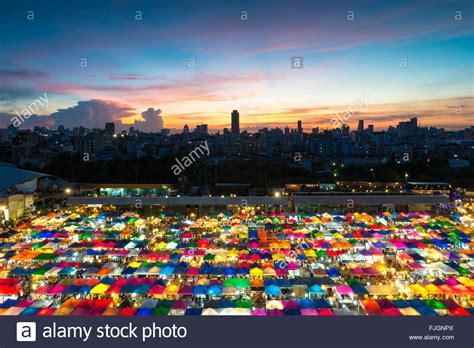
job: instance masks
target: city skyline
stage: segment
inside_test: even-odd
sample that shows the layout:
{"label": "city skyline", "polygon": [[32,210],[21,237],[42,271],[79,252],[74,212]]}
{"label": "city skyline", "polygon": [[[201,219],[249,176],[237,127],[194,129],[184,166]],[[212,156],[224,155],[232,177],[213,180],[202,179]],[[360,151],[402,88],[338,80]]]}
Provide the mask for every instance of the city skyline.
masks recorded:
{"label": "city skyline", "polygon": [[[8,126],[15,116],[45,94],[49,103],[34,110],[35,115],[22,124],[22,128],[36,125],[100,127],[113,120],[121,130],[135,125],[138,129],[156,131],[162,127],[180,130],[186,124],[193,128],[199,124],[208,124],[211,132],[230,127],[230,110],[240,111],[240,130],[254,131],[263,127],[292,127],[301,119],[305,131],[314,127],[333,129],[333,118],[346,112],[345,122],[354,129],[361,118],[379,130],[416,116],[422,126],[433,126],[453,130],[471,126],[474,115],[472,92],[472,6],[467,3],[406,3],[402,6],[389,3],[358,6],[350,3],[324,4],[303,1],[293,6],[275,1],[271,7],[244,1],[228,4],[215,2],[170,4],[143,1],[132,5],[111,6],[107,1],[90,7],[71,4],[67,9],[52,2],[39,6],[27,1],[20,1],[17,7],[0,10],[0,29],[4,32],[0,57],[0,127]],[[301,58],[302,66],[292,66],[292,60]],[[365,99],[367,103],[356,108],[359,99]]]}

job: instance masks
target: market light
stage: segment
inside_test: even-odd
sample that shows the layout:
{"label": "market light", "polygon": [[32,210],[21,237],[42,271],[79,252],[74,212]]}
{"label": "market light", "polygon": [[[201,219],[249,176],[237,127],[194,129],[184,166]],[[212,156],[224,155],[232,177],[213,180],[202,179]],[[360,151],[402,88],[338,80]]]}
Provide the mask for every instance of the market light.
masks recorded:
{"label": "market light", "polygon": [[279,193],[278,191],[274,193],[274,197],[277,198],[281,197],[280,196],[280,191]]}
{"label": "market light", "polygon": [[65,191],[66,194],[70,194],[72,192],[71,188],[66,188]]}

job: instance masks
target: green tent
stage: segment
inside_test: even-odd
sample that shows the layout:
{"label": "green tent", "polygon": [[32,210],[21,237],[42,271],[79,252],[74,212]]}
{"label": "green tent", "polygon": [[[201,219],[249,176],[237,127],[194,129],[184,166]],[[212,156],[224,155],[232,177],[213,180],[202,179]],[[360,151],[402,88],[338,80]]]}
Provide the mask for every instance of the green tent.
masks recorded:
{"label": "green tent", "polygon": [[33,272],[33,275],[40,276],[44,275],[49,269],[49,268],[48,268],[43,267],[39,268]]}
{"label": "green tent", "polygon": [[51,260],[55,260],[58,256],[58,255],[51,253],[42,253],[35,257],[34,260],[42,260],[46,261]]}
{"label": "green tent", "polygon": [[431,299],[427,300],[424,300],[425,304],[433,309],[447,309],[447,308],[440,300],[436,299]]}
{"label": "green tent", "polygon": [[164,316],[169,315],[170,309],[170,307],[158,307],[154,309],[153,310],[153,315],[160,316]]}
{"label": "green tent", "polygon": [[347,285],[361,285],[360,281],[354,278],[350,278],[346,280]]}
{"label": "green tent", "polygon": [[252,309],[253,307],[252,301],[250,300],[237,300],[236,303],[236,308],[243,308]]}

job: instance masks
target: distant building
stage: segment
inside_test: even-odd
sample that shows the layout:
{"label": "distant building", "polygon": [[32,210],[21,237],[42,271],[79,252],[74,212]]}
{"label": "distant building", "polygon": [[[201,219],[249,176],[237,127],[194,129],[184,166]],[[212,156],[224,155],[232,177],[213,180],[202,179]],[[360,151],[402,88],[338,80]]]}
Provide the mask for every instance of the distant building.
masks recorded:
{"label": "distant building", "polygon": [[359,120],[358,123],[358,130],[356,130],[360,133],[363,133],[364,129],[364,120]]}
{"label": "distant building", "polygon": [[415,136],[418,129],[417,118],[415,117],[410,119],[410,121],[400,122],[399,123],[397,127],[398,136],[401,138],[407,138]]}
{"label": "distant building", "polygon": [[298,120],[297,125],[297,130],[299,134],[303,133],[302,121],[300,120]]}
{"label": "distant building", "polygon": [[0,143],[3,143],[11,141],[11,138],[8,129],[0,129]]}
{"label": "distant building", "polygon": [[195,132],[201,135],[207,135],[208,133],[208,125],[206,124],[200,124],[202,125],[197,125],[195,129]]}
{"label": "distant building", "polygon": [[105,145],[104,136],[104,134],[97,132],[91,132],[84,137],[84,141],[83,146],[84,152],[91,154],[95,154],[96,155],[102,152]]}
{"label": "distant building", "polygon": [[186,123],[183,128],[183,134],[188,135],[189,135],[190,131],[189,132],[189,127]]}
{"label": "distant building", "polygon": [[234,109],[231,115],[231,134],[236,137],[240,137],[240,116],[238,111]]}
{"label": "distant building", "polygon": [[115,124],[114,122],[110,122],[105,124],[105,134],[108,135],[114,135],[115,133]]}

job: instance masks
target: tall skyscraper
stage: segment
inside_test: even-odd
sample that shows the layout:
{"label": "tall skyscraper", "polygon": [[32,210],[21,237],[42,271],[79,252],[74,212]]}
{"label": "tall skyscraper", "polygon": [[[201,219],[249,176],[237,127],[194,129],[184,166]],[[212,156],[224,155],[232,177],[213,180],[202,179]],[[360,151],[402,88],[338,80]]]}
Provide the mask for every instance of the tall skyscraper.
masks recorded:
{"label": "tall skyscraper", "polygon": [[186,123],[183,128],[183,134],[188,135],[190,133],[189,128],[189,127]]}
{"label": "tall skyscraper", "polygon": [[105,123],[105,134],[110,135],[116,134],[115,133],[115,126],[114,122],[107,122],[109,123]]}
{"label": "tall skyscraper", "polygon": [[358,125],[358,130],[356,130],[360,133],[362,133],[364,130],[364,120],[359,120]]}
{"label": "tall skyscraper", "polygon": [[298,133],[301,133],[299,134],[303,133],[302,121],[300,120],[298,120],[297,125],[297,129]]}
{"label": "tall skyscraper", "polygon": [[200,124],[202,125],[197,125],[195,129],[195,132],[201,135],[207,135],[208,133],[208,125],[206,124]]}
{"label": "tall skyscraper", "polygon": [[240,135],[240,118],[239,113],[237,110],[233,110],[232,114],[231,115],[231,134],[236,137],[238,138]]}

